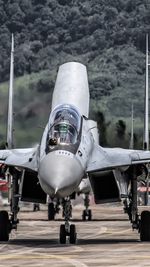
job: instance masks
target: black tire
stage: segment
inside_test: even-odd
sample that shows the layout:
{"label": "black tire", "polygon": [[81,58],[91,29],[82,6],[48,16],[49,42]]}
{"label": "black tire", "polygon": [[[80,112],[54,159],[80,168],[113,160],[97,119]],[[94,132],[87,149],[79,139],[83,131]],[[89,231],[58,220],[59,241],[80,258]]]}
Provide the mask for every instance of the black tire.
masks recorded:
{"label": "black tire", "polygon": [[54,204],[53,203],[49,203],[48,206],[48,220],[54,220],[55,218],[55,211]]}
{"label": "black tire", "polygon": [[74,224],[71,224],[70,227],[70,244],[75,244],[76,243],[76,239],[77,235],[76,232],[76,228]]}
{"label": "black tire", "polygon": [[141,214],[140,230],[140,240],[143,241],[150,241],[150,212],[148,211],[143,211]]}
{"label": "black tire", "polygon": [[33,205],[33,209],[34,213],[35,211],[39,211],[40,209],[39,203],[34,203]]}
{"label": "black tire", "polygon": [[92,219],[92,211],[90,210],[88,210],[88,221],[91,221]]}
{"label": "black tire", "polygon": [[9,221],[8,212],[6,211],[0,211],[0,241],[8,241],[9,239]]}
{"label": "black tire", "polygon": [[86,221],[86,210],[83,210],[82,219],[84,221]]}
{"label": "black tire", "polygon": [[63,225],[60,225],[60,237],[59,238],[60,244],[66,244],[66,234],[65,225],[61,224]]}

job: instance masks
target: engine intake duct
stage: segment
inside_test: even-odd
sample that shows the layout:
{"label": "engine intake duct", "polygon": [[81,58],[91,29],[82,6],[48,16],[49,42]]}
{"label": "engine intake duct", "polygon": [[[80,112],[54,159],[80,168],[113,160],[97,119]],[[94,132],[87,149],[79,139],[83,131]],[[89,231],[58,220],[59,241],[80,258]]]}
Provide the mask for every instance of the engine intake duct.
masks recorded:
{"label": "engine intake duct", "polygon": [[111,202],[116,202],[121,201],[120,193],[119,190],[118,185],[114,176],[113,171],[103,171],[101,172],[96,172],[89,175],[91,184],[93,191],[96,205],[97,204]]}
{"label": "engine intake duct", "polygon": [[42,189],[39,182],[37,175],[37,172],[33,172],[26,170],[23,173],[21,181],[20,194],[21,192],[21,201],[31,202],[36,203],[41,203],[45,204],[46,203],[46,199],[47,195],[46,194]]}

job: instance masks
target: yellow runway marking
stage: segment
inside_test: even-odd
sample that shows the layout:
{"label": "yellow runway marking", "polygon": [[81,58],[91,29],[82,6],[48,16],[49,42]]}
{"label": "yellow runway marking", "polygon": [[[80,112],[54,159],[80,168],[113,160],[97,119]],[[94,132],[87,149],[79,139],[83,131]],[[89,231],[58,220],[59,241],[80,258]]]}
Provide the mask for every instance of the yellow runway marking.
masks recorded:
{"label": "yellow runway marking", "polygon": [[2,260],[6,260],[19,259],[17,260],[22,259],[62,259],[60,260],[65,259],[63,260],[67,259],[67,260],[71,258],[68,256],[51,255],[19,255],[15,254],[17,255],[0,255],[0,259]]}
{"label": "yellow runway marking", "polygon": [[87,239],[92,238],[93,238],[102,234],[107,233],[107,227],[101,227],[101,228],[97,233],[91,234],[87,234],[83,236]]}
{"label": "yellow runway marking", "polygon": [[[114,233],[114,231],[111,232],[107,227],[101,227],[100,231],[99,231],[95,234],[85,235],[83,236],[87,239],[91,238],[95,238],[96,237],[104,234],[109,235],[113,235]],[[128,229],[119,231],[115,231],[115,234],[121,234],[131,231],[131,228]]]}
{"label": "yellow runway marking", "polygon": [[111,235],[115,233],[116,234],[121,234],[131,231],[131,228],[128,229],[119,231],[112,232],[110,231],[111,232],[107,232],[105,233]]}
{"label": "yellow runway marking", "polygon": [[65,256],[57,255],[41,255],[37,254],[39,255],[0,255],[0,260],[15,260],[13,259],[18,260],[47,260],[52,259],[59,260],[70,263],[71,264],[76,267],[80,266],[81,267],[88,267],[87,265],[78,260],[74,259],[70,256],[69,255]]}
{"label": "yellow runway marking", "polygon": [[[87,265],[78,260],[74,259],[70,256],[52,255],[0,255],[0,260],[48,260],[52,259],[64,261],[69,263],[73,265],[74,266],[87,267]],[[128,255],[128,259],[137,260],[149,260],[150,258],[150,256],[146,255],[142,255],[140,256],[138,255],[134,257],[132,254],[131,257],[129,256]]]}

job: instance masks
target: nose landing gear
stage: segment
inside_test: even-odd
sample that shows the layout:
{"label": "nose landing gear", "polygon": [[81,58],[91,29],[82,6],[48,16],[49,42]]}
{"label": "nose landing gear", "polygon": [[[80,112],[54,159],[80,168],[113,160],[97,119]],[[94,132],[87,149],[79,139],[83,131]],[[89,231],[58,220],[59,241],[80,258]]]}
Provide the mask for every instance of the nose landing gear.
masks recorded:
{"label": "nose landing gear", "polygon": [[60,227],[60,237],[59,235],[60,244],[66,244],[66,237],[69,237],[69,240],[70,244],[75,244],[76,242],[77,233],[76,232],[76,228],[74,224],[70,224],[69,222],[71,217],[72,217],[72,208],[70,199],[69,197],[65,199],[64,198],[63,205],[63,216],[65,219],[65,224],[61,224]]}

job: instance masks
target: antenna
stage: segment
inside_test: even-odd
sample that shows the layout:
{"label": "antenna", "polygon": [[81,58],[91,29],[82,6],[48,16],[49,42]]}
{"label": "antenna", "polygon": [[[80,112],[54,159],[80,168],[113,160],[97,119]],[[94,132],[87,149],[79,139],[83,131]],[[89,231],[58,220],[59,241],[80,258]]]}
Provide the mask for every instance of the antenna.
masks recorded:
{"label": "antenna", "polygon": [[8,109],[8,113],[7,130],[7,143],[8,149],[12,149],[14,147],[13,138],[13,130],[14,132],[13,125],[13,115],[14,117],[13,110],[13,91],[14,75],[14,37],[12,33],[11,49],[11,53],[10,66],[10,75],[9,88],[9,92]]}
{"label": "antenna", "polygon": [[130,144],[129,148],[132,149],[134,148],[134,107],[132,102],[131,115],[131,135]]}
{"label": "antenna", "polygon": [[144,123],[144,150],[149,150],[149,103],[148,86],[148,68],[150,64],[149,65],[149,60],[148,43],[148,34],[146,34],[146,70],[145,87],[145,106]]}

